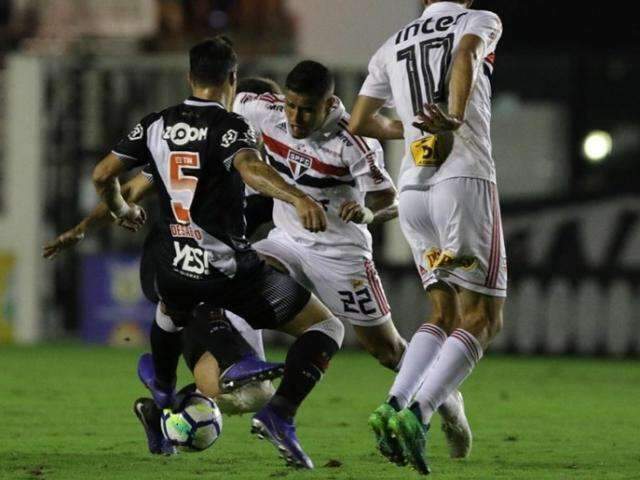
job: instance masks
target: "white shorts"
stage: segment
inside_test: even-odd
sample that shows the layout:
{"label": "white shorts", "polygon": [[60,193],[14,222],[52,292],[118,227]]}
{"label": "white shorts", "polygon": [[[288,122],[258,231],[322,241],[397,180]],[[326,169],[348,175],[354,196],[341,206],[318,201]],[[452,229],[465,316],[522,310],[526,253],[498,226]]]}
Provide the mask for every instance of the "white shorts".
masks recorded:
{"label": "white shorts", "polygon": [[507,266],[497,188],[493,183],[478,178],[449,178],[422,191],[406,190],[400,194],[399,217],[402,230],[410,246],[425,289],[438,281],[454,284],[473,291],[497,297],[506,297],[507,285]]}
{"label": "white shorts", "polygon": [[312,292],[338,317],[354,325],[369,327],[380,325],[390,319],[390,308],[373,261],[365,257],[340,258],[321,254],[311,248],[300,245],[281,230],[276,228],[271,231],[268,237],[254,244],[254,248],[260,253],[274,258],[284,265],[295,280]]}

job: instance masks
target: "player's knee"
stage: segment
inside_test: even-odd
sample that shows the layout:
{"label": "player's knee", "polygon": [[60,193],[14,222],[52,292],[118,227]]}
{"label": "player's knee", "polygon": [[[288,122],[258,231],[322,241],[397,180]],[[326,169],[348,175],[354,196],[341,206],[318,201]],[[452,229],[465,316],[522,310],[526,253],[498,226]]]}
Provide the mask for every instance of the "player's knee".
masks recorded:
{"label": "player's knee", "polygon": [[316,323],[306,330],[307,332],[312,331],[318,331],[323,333],[335,341],[339,348],[341,348],[344,338],[345,332],[345,328],[341,321],[335,317],[332,316],[324,320]]}
{"label": "player's knee", "polygon": [[457,304],[456,298],[450,286],[439,283],[431,287],[428,291],[431,302],[431,311],[429,315],[428,322],[439,327],[448,334],[460,326],[461,320],[460,313]]}
{"label": "player's knee", "polygon": [[490,338],[493,338],[499,334],[503,327],[503,315],[501,310],[491,316],[489,324],[489,332]]}
{"label": "player's knee", "polygon": [[372,352],[373,356],[377,359],[380,364],[388,369],[395,370],[400,362],[404,349],[402,349],[400,345],[394,344],[388,344],[376,349]]}
{"label": "player's knee", "polygon": [[502,313],[499,311],[492,311],[486,308],[478,308],[466,314],[463,319],[462,327],[476,337],[485,341],[489,341],[499,333],[502,328]]}
{"label": "player's knee", "polygon": [[435,325],[442,329],[448,335],[460,325],[460,319],[456,312],[448,312],[442,309],[434,308],[430,314],[428,319],[428,323]]}
{"label": "player's knee", "polygon": [[401,360],[406,348],[406,343],[403,338],[398,335],[388,339],[383,342],[374,344],[371,353],[378,361],[381,365],[392,370],[396,370]]}

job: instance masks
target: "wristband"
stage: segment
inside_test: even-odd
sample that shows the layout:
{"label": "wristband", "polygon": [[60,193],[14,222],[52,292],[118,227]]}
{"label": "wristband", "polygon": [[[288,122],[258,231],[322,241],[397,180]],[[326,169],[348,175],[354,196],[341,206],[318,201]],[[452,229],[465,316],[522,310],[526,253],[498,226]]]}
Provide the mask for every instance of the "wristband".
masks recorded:
{"label": "wristband", "polygon": [[373,212],[368,208],[363,206],[362,211],[362,219],[360,223],[365,224],[369,224],[373,221],[375,216]]}

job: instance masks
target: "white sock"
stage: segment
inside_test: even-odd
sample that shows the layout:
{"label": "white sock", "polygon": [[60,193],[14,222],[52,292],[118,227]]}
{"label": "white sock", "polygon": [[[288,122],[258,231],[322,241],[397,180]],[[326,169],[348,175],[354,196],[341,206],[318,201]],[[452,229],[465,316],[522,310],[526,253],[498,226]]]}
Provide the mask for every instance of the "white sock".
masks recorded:
{"label": "white sock", "polygon": [[162,312],[162,308],[159,302],[156,307],[155,320],[156,324],[164,331],[168,333],[175,333],[183,330],[183,327],[177,327],[169,316]]}
{"label": "white sock", "polygon": [[400,407],[405,408],[420,386],[430,366],[437,357],[447,337],[445,332],[438,326],[431,324],[425,323],[414,334],[405,351],[400,369],[390,390],[389,395],[396,398]]}
{"label": "white sock", "polygon": [[415,397],[415,401],[419,404],[424,425],[429,423],[431,417],[436,410],[447,398],[464,380],[471,372],[483,354],[482,347],[476,338],[468,332],[462,329],[456,329],[447,339],[441,349],[439,357],[427,374],[424,382]]}

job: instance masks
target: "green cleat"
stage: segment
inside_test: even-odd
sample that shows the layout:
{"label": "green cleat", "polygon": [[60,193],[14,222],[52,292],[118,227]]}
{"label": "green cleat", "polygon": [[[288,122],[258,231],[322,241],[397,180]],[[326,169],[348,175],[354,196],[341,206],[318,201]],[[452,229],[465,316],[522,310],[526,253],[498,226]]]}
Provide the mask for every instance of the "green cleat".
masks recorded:
{"label": "green cleat", "polygon": [[402,454],[402,450],[397,440],[392,434],[388,427],[388,423],[390,418],[397,413],[395,409],[387,403],[382,403],[369,417],[368,424],[373,431],[376,438],[376,445],[381,454],[387,458],[391,462],[401,466],[406,465],[406,460]]}
{"label": "green cleat", "polygon": [[430,473],[426,455],[426,436],[429,426],[424,426],[417,415],[410,408],[405,408],[391,417],[388,423],[388,427],[392,434],[397,440],[402,450],[404,458],[421,474],[426,475]]}

